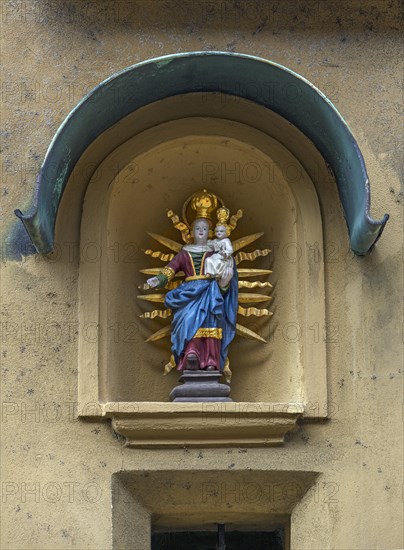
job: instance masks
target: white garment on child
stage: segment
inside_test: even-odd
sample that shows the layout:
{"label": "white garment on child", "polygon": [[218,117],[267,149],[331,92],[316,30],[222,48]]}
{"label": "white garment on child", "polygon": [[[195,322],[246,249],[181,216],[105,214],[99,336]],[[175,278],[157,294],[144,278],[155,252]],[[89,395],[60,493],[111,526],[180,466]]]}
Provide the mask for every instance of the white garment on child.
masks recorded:
{"label": "white garment on child", "polygon": [[233,248],[230,239],[226,238],[220,239],[208,240],[207,245],[210,250],[215,250],[216,253],[205,259],[204,270],[204,274],[212,277],[221,278],[231,278],[233,275]]}

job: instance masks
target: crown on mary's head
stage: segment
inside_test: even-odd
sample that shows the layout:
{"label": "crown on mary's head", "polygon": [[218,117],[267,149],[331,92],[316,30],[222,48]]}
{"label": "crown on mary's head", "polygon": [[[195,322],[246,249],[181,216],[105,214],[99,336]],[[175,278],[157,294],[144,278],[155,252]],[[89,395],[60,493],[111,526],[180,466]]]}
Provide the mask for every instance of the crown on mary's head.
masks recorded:
{"label": "crown on mary's head", "polygon": [[214,212],[218,205],[218,197],[214,194],[210,192],[205,189],[201,191],[194,194],[191,200],[191,207],[196,213],[195,219],[206,219],[212,222],[212,216]]}

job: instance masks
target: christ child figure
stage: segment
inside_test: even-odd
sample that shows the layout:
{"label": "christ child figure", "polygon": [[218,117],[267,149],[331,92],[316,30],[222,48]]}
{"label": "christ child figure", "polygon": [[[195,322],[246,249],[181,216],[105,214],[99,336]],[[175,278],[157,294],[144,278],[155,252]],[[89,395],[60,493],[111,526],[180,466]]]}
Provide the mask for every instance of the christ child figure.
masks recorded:
{"label": "christ child figure", "polygon": [[215,231],[216,239],[207,241],[208,250],[213,250],[216,252],[205,259],[204,273],[210,277],[219,279],[227,285],[233,277],[234,271],[234,261],[232,256],[233,252],[232,243],[228,237],[230,234],[231,228],[227,224],[229,213],[226,208],[220,208],[218,211],[218,223],[216,224]]}

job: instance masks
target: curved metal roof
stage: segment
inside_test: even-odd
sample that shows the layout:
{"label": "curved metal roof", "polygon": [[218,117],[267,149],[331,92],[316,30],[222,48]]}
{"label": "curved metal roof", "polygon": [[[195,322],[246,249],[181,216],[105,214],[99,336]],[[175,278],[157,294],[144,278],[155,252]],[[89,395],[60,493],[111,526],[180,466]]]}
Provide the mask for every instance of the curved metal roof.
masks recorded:
{"label": "curved metal roof", "polygon": [[56,133],[48,149],[37,180],[36,202],[31,212],[25,215],[19,210],[14,211],[23,223],[38,253],[49,253],[54,245],[54,234],[57,213],[62,195],[74,166],[90,143],[118,121],[132,112],[153,102],[179,94],[199,92],[218,92],[235,95],[255,102],[276,112],[298,128],[313,142],[328,164],[335,176],[348,228],[352,251],[360,255],[366,254],[380,236],[389,216],[387,214],[379,222],[370,217],[370,188],[364,160],[355,139],[343,118],[324,94],[303,77],[280,65],[264,59],[244,54],[221,52],[192,52],[169,55],[139,63],[113,75],[98,86],[79,102],[67,117]]}

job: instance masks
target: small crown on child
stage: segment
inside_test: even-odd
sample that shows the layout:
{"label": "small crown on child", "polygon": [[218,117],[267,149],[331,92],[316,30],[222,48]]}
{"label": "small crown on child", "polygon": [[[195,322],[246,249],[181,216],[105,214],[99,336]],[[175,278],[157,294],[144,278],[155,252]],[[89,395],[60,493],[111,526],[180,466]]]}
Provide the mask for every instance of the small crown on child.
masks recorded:
{"label": "small crown on child", "polygon": [[230,215],[230,213],[229,209],[225,207],[222,207],[217,210],[217,217],[218,221],[216,225],[222,225],[226,226]]}

